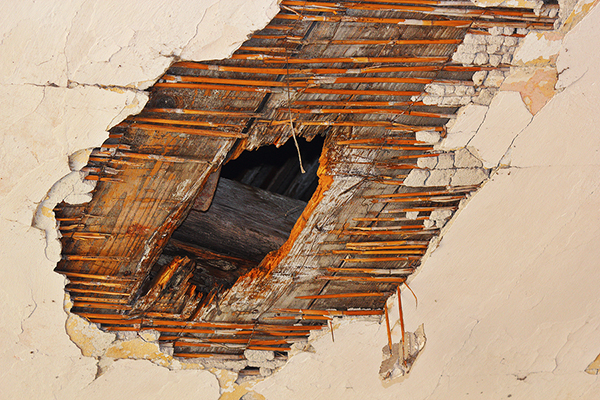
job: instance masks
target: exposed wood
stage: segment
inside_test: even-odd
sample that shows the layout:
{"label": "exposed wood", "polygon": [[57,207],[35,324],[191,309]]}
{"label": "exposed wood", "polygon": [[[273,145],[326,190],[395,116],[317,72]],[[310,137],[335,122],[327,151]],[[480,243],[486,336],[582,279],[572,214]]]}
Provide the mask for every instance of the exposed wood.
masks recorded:
{"label": "exposed wood", "polygon": [[260,262],[268,252],[275,250],[285,242],[291,231],[294,224],[305,207],[306,203],[235,182],[221,177],[211,205],[207,212],[202,212],[196,208],[198,203],[193,206],[190,214],[186,220],[173,235],[173,239],[203,248],[210,249],[214,252],[228,256],[237,257],[244,257],[248,260]]}

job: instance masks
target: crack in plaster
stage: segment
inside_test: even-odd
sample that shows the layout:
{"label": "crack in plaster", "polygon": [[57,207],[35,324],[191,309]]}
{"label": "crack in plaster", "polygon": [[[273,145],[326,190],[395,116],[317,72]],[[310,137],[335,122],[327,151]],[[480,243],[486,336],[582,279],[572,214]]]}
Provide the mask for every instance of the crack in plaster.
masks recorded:
{"label": "crack in plaster", "polygon": [[449,377],[452,375],[445,373],[454,358],[463,351],[463,350],[467,345],[471,338],[475,329],[478,325],[480,321],[479,319],[475,319],[475,323],[471,329],[468,336],[465,340],[462,345],[452,356],[445,364],[442,369],[442,371],[435,386],[429,395],[423,398],[426,399],[431,398],[438,389],[441,384],[443,377]]}

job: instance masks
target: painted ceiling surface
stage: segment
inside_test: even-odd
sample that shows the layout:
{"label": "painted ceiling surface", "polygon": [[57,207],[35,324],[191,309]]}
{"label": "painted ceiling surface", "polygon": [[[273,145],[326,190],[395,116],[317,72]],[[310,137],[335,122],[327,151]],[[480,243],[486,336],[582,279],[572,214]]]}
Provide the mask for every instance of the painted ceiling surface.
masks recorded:
{"label": "painted ceiling surface", "polygon": [[[79,205],[59,204],[55,210],[62,234],[63,254],[56,271],[70,278],[66,289],[73,301],[72,311],[110,331],[158,330],[162,344],[173,347],[174,357],[242,360],[246,349],[275,351],[283,359],[293,343],[301,341],[336,315],[385,315],[385,302],[417,267],[430,242],[465,197],[478,188],[488,172],[475,157],[441,152],[432,144],[445,135],[445,126],[461,106],[485,90],[471,79],[476,72],[508,69],[505,62],[457,62],[455,53],[467,35],[503,41],[521,38],[528,29],[552,30],[551,3],[538,14],[526,9],[478,8],[469,1],[415,1],[315,2],[285,0],[273,22],[250,37],[228,60],[175,63],[152,89],[147,108],[112,129],[108,140],[90,156],[86,179],[98,182],[91,202]],[[299,147],[307,173],[302,175],[294,147],[290,159],[275,167],[245,166],[226,179],[220,172],[265,145],[288,146],[306,140],[320,145],[316,152]],[[431,87],[459,88],[444,101],[430,101]]]}

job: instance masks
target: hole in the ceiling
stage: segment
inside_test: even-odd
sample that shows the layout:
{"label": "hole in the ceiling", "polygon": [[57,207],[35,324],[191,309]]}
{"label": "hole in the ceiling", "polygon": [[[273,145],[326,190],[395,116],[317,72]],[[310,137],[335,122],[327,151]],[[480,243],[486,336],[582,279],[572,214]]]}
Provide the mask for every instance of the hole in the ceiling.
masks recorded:
{"label": "hole in the ceiling", "polygon": [[229,162],[222,168],[221,177],[229,179],[264,190],[291,198],[307,202],[311,197],[318,185],[317,171],[319,164],[319,159],[325,138],[317,135],[310,143],[301,137],[297,139],[306,172],[304,175],[300,171],[297,150],[292,139],[288,140],[284,145],[278,148],[273,145],[262,147],[255,151],[242,153],[238,158]]}
{"label": "hole in the ceiling", "polygon": [[[245,151],[237,159],[230,161],[208,179],[204,189],[196,199],[187,217],[175,231],[139,293],[145,298],[150,296],[154,281],[164,280],[171,265],[178,263],[173,274],[166,279],[166,290],[174,296],[181,292],[180,287],[188,282],[192,284],[196,293],[202,293],[204,305],[210,303],[224,291],[232,287],[238,278],[257,266],[268,253],[281,247],[289,237],[293,227],[318,185],[317,171],[325,137],[317,136],[310,143],[302,138],[298,139],[306,173],[300,172],[297,150],[292,139],[279,148],[267,145],[255,151]],[[158,310],[160,304],[154,304],[147,309]],[[163,297],[170,302],[168,295]],[[180,313],[184,313],[183,304]]]}

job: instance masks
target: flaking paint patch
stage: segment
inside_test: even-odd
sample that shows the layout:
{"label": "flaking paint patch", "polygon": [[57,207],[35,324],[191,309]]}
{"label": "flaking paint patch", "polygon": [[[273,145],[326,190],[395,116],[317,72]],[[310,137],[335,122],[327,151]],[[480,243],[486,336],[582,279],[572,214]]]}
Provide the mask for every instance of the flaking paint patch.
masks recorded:
{"label": "flaking paint patch", "polygon": [[560,29],[560,31],[565,33],[569,31],[587,15],[593,7],[597,5],[600,0],[583,0],[579,1],[569,16],[565,20],[563,24]]}
{"label": "flaking paint patch", "polygon": [[79,348],[84,356],[91,357],[99,357],[103,355],[111,344],[116,339],[116,335],[102,331],[94,324],[74,314],[70,313],[67,319],[66,326],[66,331],[70,338]]}
{"label": "flaking paint patch", "polygon": [[513,58],[513,65],[518,65],[539,66],[551,64],[555,64],[562,45],[562,40],[565,35],[555,32],[530,32],[522,41]]}
{"label": "flaking paint patch", "polygon": [[119,340],[112,343],[107,349],[104,356],[117,359],[140,359],[149,360],[158,365],[166,367],[171,367],[173,363],[173,358],[161,352],[157,342],[149,342],[140,337],[130,340],[123,341]]}
{"label": "flaking paint patch", "polygon": [[600,372],[600,355],[598,355],[594,361],[585,369],[585,372],[592,375],[598,375]]}
{"label": "flaking paint patch", "polygon": [[526,68],[518,69],[512,74],[506,78],[500,90],[505,91],[515,91],[521,93],[521,98],[528,109],[534,116],[556,93],[555,86],[558,79],[558,74],[555,67],[550,66],[532,69]]}

